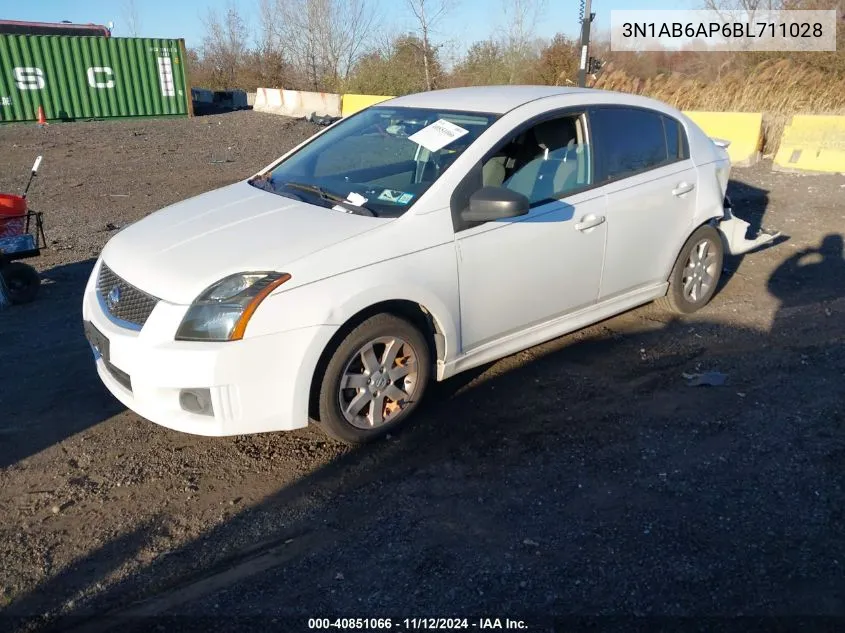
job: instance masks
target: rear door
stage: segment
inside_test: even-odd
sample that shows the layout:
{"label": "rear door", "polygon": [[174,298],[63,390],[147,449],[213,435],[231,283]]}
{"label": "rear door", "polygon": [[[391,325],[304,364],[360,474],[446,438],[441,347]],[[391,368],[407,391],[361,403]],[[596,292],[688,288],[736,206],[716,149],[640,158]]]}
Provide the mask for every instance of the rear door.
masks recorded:
{"label": "rear door", "polygon": [[607,237],[603,274],[599,296],[601,301],[665,281],[681,247],[691,232],[696,202],[697,171],[689,156],[688,145],[683,127],[676,119],[650,109],[602,105],[589,109],[589,122],[592,141],[595,148],[596,183],[602,185],[607,197]]}

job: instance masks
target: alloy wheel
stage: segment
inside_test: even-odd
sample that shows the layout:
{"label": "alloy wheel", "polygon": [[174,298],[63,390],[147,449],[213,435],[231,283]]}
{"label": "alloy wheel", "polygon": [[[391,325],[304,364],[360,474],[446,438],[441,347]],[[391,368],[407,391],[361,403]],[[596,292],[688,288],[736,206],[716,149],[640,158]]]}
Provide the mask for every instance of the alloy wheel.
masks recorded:
{"label": "alloy wheel", "polygon": [[347,422],[360,429],[375,429],[391,421],[413,401],[417,385],[418,354],[411,344],[399,337],[379,337],[362,346],[352,357],[343,371],[338,394],[340,408]]}

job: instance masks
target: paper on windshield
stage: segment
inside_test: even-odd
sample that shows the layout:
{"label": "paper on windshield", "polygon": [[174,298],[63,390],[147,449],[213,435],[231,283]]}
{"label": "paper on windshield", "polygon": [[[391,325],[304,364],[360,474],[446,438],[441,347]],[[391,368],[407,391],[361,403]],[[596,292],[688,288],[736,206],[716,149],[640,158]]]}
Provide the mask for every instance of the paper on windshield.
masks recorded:
{"label": "paper on windshield", "polygon": [[350,192],[347,196],[347,201],[357,206],[361,206],[367,202],[367,198],[362,195],[355,192]]}
{"label": "paper on windshield", "polygon": [[429,125],[408,137],[412,141],[420,145],[431,152],[437,151],[464,135],[468,133],[468,130],[461,127],[444,119],[440,119]]}
{"label": "paper on windshield", "polygon": [[[346,202],[352,204],[356,206],[361,206],[367,202],[367,198],[356,192],[350,192],[346,198]],[[336,205],[331,209],[338,211],[341,211],[347,213],[352,213],[354,212],[343,207],[344,206]]]}

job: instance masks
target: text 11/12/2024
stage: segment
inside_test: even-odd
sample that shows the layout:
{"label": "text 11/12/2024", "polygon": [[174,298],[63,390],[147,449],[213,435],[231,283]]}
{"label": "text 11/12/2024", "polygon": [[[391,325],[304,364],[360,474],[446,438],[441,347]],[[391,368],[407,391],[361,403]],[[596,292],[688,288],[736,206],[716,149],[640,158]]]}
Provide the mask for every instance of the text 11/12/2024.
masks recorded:
{"label": "text 11/12/2024", "polygon": [[309,618],[308,623],[309,630],[346,630],[369,631],[406,630],[516,630],[529,631],[529,626],[524,620],[516,619],[492,617],[464,618],[451,618],[421,617],[414,618]]}

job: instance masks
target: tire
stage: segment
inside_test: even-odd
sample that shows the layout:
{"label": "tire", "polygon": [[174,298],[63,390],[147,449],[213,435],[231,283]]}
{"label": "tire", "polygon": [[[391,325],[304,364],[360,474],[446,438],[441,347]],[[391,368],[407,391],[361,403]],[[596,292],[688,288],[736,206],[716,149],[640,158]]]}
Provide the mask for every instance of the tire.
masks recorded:
{"label": "tire", "polygon": [[[656,302],[659,307],[679,314],[690,314],[707,305],[715,293],[721,276],[724,256],[724,248],[721,236],[715,228],[709,225],[703,225],[692,234],[682,248],[669,278],[669,284],[667,295]],[[701,259],[702,245],[706,245],[703,260]]]}
{"label": "tire", "polygon": [[425,336],[410,322],[390,314],[378,314],[366,320],[352,330],[340,343],[333,353],[326,367],[319,393],[319,424],[328,435],[347,444],[360,444],[372,441],[394,430],[408,419],[421,402],[431,376],[431,348]]}
{"label": "tire", "polygon": [[3,277],[8,297],[11,303],[17,305],[28,303],[34,300],[38,293],[40,286],[40,278],[36,270],[32,267],[26,264],[19,262],[12,262],[0,268]]}

